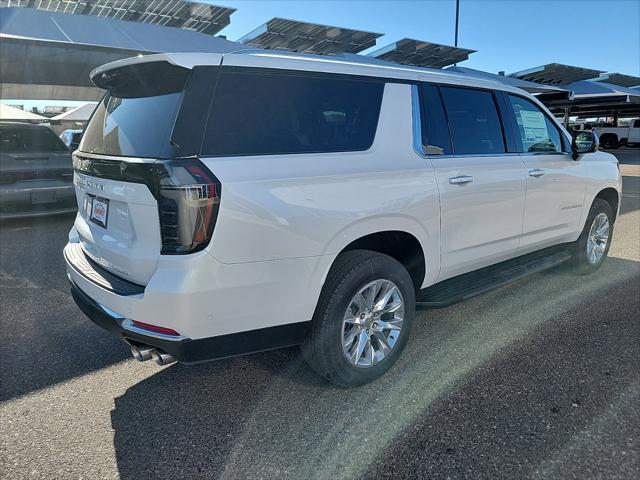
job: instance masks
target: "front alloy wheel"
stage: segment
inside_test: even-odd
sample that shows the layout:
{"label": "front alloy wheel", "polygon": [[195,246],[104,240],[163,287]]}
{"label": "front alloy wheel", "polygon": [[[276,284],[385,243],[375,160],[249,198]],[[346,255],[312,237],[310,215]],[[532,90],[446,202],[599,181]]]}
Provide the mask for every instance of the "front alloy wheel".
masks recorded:
{"label": "front alloy wheel", "polygon": [[609,236],[610,226],[608,216],[603,212],[596,215],[591,225],[587,240],[587,259],[590,264],[595,265],[602,259],[609,241]]}
{"label": "front alloy wheel", "polygon": [[607,256],[611,243],[614,226],[615,214],[611,204],[601,198],[596,198],[591,207],[581,235],[571,248],[573,258],[572,262],[574,269],[577,273],[584,274],[590,273],[598,269],[604,262]]}

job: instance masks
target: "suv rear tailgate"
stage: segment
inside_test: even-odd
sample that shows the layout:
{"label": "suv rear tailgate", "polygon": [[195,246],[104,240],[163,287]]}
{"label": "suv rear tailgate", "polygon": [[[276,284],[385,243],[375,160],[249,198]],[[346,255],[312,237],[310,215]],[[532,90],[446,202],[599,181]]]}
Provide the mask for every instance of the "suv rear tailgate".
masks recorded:
{"label": "suv rear tailgate", "polygon": [[[156,269],[161,249],[161,238],[156,200],[146,184],[95,177],[75,170],[74,177],[79,212],[75,224],[80,240],[87,255],[108,270],[137,284],[146,285]],[[94,201],[101,206],[107,206],[104,213],[104,222],[92,215]]]}

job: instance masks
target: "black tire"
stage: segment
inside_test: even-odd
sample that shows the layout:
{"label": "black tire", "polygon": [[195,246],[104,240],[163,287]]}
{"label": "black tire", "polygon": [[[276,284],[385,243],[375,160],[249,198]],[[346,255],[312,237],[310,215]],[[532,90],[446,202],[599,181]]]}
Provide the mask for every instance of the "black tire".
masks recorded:
{"label": "black tire", "polygon": [[[353,250],[340,254],[335,261],[324,285],[314,315],[310,332],[302,346],[303,355],[308,364],[320,375],[332,383],[344,387],[350,387],[366,384],[382,376],[395,362],[407,343],[415,315],[415,291],[410,275],[401,263],[386,255],[366,250]],[[376,365],[365,367],[357,366],[349,361],[343,350],[343,319],[351,301],[361,289],[371,282],[379,279],[390,280],[401,293],[404,304],[404,311],[402,327],[393,347]]]}
{"label": "black tire", "polygon": [[603,147],[603,148],[608,149],[617,149],[619,146],[619,142],[617,136],[613,134],[603,134],[600,140]]}
{"label": "black tire", "polygon": [[[614,222],[614,213],[611,205],[606,201],[600,198],[596,198],[593,203],[590,210],[582,232],[579,238],[572,246],[572,265],[575,272],[579,274],[588,274],[593,272],[600,268],[607,257],[611,244],[613,234]],[[597,262],[593,263],[589,260],[587,252],[587,246],[590,230],[596,217],[603,212],[606,215],[609,223],[609,230],[607,244],[603,254]]]}

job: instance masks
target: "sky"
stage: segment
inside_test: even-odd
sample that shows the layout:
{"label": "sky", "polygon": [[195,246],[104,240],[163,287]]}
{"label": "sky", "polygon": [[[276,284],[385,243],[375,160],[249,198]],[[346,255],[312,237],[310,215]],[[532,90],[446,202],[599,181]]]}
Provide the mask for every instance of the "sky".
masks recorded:
{"label": "sky", "polygon": [[[459,47],[477,50],[462,66],[496,72],[503,70],[510,73],[553,62],[585,67],[640,76],[640,0],[619,1],[615,0],[460,0]],[[455,0],[440,0],[390,1],[386,0],[350,1],[331,0],[313,1],[243,1],[205,0],[209,3],[238,9],[231,15],[231,24],[219,33],[234,41],[274,17],[280,17],[376,32],[386,34],[377,40],[378,48],[405,37],[450,45],[454,45]]]}
{"label": "sky", "polygon": [[[640,76],[640,0],[460,0],[459,47],[478,50],[460,65],[496,73],[501,70],[510,73],[553,62],[633,75]],[[231,17],[231,24],[219,33],[234,41],[274,17],[279,17],[383,33],[376,46],[362,53],[371,51],[405,37],[449,45],[454,45],[455,0],[364,0],[360,1],[346,0],[289,0],[285,1],[251,0],[230,1],[224,0],[199,0],[212,4],[237,8]],[[48,105],[53,102],[21,102],[27,107]],[[54,102],[58,104],[78,104],[83,102]]]}

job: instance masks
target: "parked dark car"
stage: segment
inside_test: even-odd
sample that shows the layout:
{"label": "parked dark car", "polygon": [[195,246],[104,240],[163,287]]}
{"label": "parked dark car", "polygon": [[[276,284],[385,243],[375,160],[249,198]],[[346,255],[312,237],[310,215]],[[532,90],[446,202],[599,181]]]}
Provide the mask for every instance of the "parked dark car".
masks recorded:
{"label": "parked dark car", "polygon": [[72,212],[76,210],[76,199],[73,187],[73,174],[71,154],[68,148],[56,134],[46,126],[15,122],[0,122],[0,219],[36,216]]}

